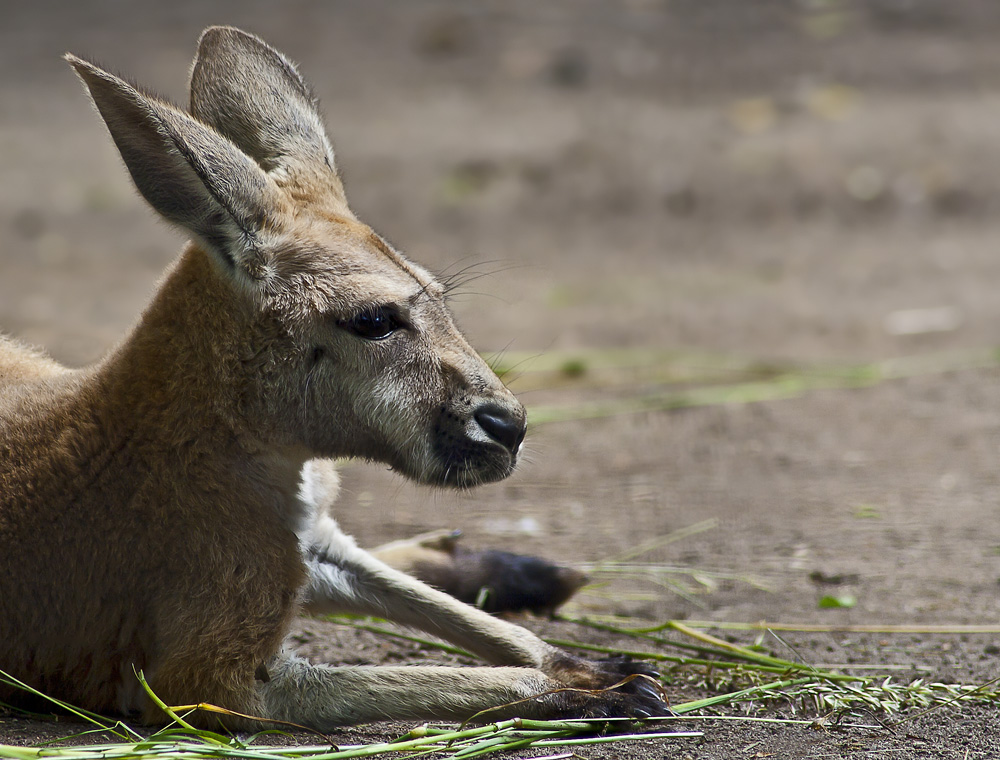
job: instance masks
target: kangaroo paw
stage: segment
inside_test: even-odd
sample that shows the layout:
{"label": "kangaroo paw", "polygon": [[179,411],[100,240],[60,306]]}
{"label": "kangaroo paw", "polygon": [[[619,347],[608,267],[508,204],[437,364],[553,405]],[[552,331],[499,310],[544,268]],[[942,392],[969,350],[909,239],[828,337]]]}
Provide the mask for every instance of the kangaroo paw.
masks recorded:
{"label": "kangaroo paw", "polygon": [[638,718],[661,717],[673,715],[669,707],[667,695],[661,683],[657,669],[650,663],[621,656],[592,661],[566,655],[555,666],[553,676],[567,684],[567,690],[555,694],[557,708],[563,716],[571,716],[603,718],[620,717]]}

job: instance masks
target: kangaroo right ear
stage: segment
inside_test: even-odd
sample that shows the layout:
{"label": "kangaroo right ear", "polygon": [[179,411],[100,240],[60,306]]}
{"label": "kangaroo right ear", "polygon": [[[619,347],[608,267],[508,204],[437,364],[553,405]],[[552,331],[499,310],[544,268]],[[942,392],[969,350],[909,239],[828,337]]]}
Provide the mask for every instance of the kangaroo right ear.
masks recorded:
{"label": "kangaroo right ear", "polygon": [[190,112],[198,119],[224,135],[282,182],[296,183],[304,178],[319,178],[320,185],[346,206],[343,188],[335,168],[334,154],[315,97],[294,64],[285,56],[256,36],[235,28],[218,26],[205,29],[200,40],[190,79]]}
{"label": "kangaroo right ear", "polygon": [[123,80],[86,61],[67,53],[65,58],[84,82],[114,141],[137,188],[154,209],[169,221],[184,227],[196,236],[230,268],[243,272],[253,280],[267,277],[268,263],[261,251],[259,236],[275,212],[278,193],[272,181],[254,161],[221,135],[173,106],[141,92]]}

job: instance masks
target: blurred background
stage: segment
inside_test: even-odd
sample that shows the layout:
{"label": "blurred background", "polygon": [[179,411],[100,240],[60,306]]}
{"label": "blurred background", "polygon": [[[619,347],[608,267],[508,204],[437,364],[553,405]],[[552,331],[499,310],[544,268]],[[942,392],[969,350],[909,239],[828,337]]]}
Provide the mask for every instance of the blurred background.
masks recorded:
{"label": "blurred background", "polygon": [[[475,346],[496,361],[535,416],[528,460],[511,480],[471,494],[431,493],[372,466],[347,467],[341,520],[366,545],[438,527],[460,527],[471,544],[532,551],[569,563],[620,567],[627,553],[653,539],[639,559],[677,573],[626,581],[606,574],[607,587],[577,602],[596,611],[614,603],[649,616],[812,617],[827,585],[857,602],[836,613],[861,619],[971,619],[996,612],[999,395],[995,370],[1000,278],[1000,5],[976,0],[608,0],[161,2],[6,2],[0,37],[0,326],[75,366],[96,360],[125,333],[183,240],[143,205],[62,54],[88,56],[181,104],[197,36],[207,24],[233,24],[258,34],[297,61],[322,102],[354,211],[420,264],[461,281],[452,306]],[[882,362],[899,357],[920,357],[900,367]]]}

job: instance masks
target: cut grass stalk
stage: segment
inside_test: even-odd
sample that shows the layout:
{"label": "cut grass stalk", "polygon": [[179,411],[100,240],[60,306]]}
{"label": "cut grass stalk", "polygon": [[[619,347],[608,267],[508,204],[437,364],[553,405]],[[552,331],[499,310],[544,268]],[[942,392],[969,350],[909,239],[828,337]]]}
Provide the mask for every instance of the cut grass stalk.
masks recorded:
{"label": "cut grass stalk", "polygon": [[668,628],[693,638],[706,644],[718,648],[742,659],[762,665],[782,666],[797,670],[808,670],[820,677],[825,678],[835,674],[821,674],[809,665],[805,665],[767,655],[763,655],[736,644],[731,643],[705,633],[693,629],[676,620],[672,620],[667,623]]}
{"label": "cut grass stalk", "polygon": [[161,700],[150,687],[142,671],[136,671],[135,674],[148,697],[166,714],[170,717],[172,721],[187,731],[198,734],[200,738],[217,743],[226,744],[226,740],[220,741],[206,731],[204,735],[185,721],[170,707]]}
{"label": "cut grass stalk", "polygon": [[727,572],[663,564],[639,563],[628,563],[610,564],[606,562],[588,564],[584,563],[577,567],[590,575],[598,574],[620,578],[650,579],[665,575],[688,576],[703,587],[714,588],[716,580],[738,581],[763,591],[771,591],[767,584],[751,576]]}
{"label": "cut grass stalk", "polygon": [[[701,610],[708,610],[708,606],[702,601],[687,587],[678,581],[649,573],[632,573],[615,571],[616,579],[620,582],[637,582],[651,584],[659,589],[667,591],[677,596]],[[621,600],[625,599],[654,601],[659,597],[655,594],[643,594],[635,593],[627,595],[616,592],[611,594],[609,598]],[[601,583],[589,583],[580,593],[591,595],[601,596]],[[580,567],[581,571],[588,572],[588,577],[593,578],[595,574],[584,567]]]}
{"label": "cut grass stalk", "polygon": [[[810,672],[817,678],[836,680],[857,680],[858,676],[852,676],[826,671],[820,671],[811,666],[762,654],[691,629],[677,621],[671,621],[652,628],[640,629],[628,629],[576,618],[558,617],[557,619],[602,631],[650,642],[663,646],[667,646],[710,655],[734,657],[744,664],[751,664],[768,668],[773,672]],[[700,644],[693,644],[670,640],[646,631],[674,630],[695,639]]]}
{"label": "cut grass stalk", "polygon": [[[659,722],[666,721],[682,721],[686,723],[695,722],[725,722],[730,721],[751,723],[811,727],[816,725],[816,719],[800,719],[767,717],[744,715],[698,715],[687,713],[666,718],[651,719]],[[884,727],[880,725],[876,725],[842,722],[838,722],[837,727],[867,730],[877,730]]]}
{"label": "cut grass stalk", "polygon": [[97,730],[109,732],[121,738],[141,738],[141,735],[122,722],[110,720],[98,714],[74,706],[68,703],[45,694],[0,669],[0,682],[33,695],[52,704],[58,708],[66,711],[75,716],[84,722],[95,726]]}
{"label": "cut grass stalk", "polygon": [[[638,659],[645,659],[661,662],[667,662],[679,666],[703,667],[735,670],[740,669],[747,669],[748,662],[701,658],[694,658],[632,650],[547,638],[546,642],[560,647],[618,656],[622,655]],[[791,669],[784,666],[753,664],[753,671],[775,674],[788,674]],[[859,676],[833,673],[827,673],[826,678],[839,681],[853,681],[860,680]],[[800,665],[793,670],[801,671],[806,669]],[[817,673],[811,668],[808,672]]]}
{"label": "cut grass stalk", "polygon": [[637,413],[666,411],[703,406],[714,406],[737,403],[741,404],[795,398],[810,390],[826,388],[860,387],[871,383],[853,383],[808,381],[798,377],[787,377],[768,382],[755,382],[724,386],[703,387],[679,391],[668,391],[649,394],[642,394],[606,401],[585,402],[568,405],[529,405],[529,423],[532,427],[559,422],[589,420]]}
{"label": "cut grass stalk", "polygon": [[[593,735],[612,725],[606,720],[573,720],[545,721],[516,718],[475,727],[450,730],[421,725],[394,741],[340,748],[328,746],[309,749],[300,748],[252,747],[236,738],[194,728],[180,714],[197,708],[224,713],[228,711],[210,705],[168,706],[151,689],[140,671],[135,675],[148,695],[172,721],[171,725],[144,738],[140,733],[123,726],[137,741],[129,743],[107,744],[78,747],[38,747],[32,748],[0,746],[0,757],[21,760],[46,758],[92,760],[116,760],[120,758],[231,758],[235,760],[283,760],[308,757],[314,760],[351,760],[389,753],[408,753],[412,756],[435,754],[465,760],[496,752],[504,752],[536,746],[553,747],[568,745],[572,746],[637,739],[682,738],[701,735],[699,731],[647,734]],[[5,683],[45,699],[104,730],[108,728],[103,719],[51,698],[3,673]]]}
{"label": "cut grass stalk", "polygon": [[589,568],[592,571],[600,571],[610,567],[620,566],[640,556],[701,533],[717,528],[719,523],[718,518],[710,518],[676,530],[643,543],[615,557],[596,563]]}
{"label": "cut grass stalk", "polygon": [[660,739],[667,738],[698,738],[704,735],[702,731],[681,731],[677,732],[656,732],[629,734],[618,734],[611,736],[598,736],[586,738],[545,739],[535,742],[534,746],[544,747],[565,746],[575,746],[605,744],[621,741]]}
{"label": "cut grass stalk", "polygon": [[[387,637],[418,644],[425,647],[436,649],[450,653],[475,659],[474,655],[461,649],[435,640],[407,634],[377,625],[335,615],[331,615],[323,618],[337,624],[362,630]],[[660,654],[654,655],[644,652],[632,651],[628,652],[610,647],[604,648],[573,642],[552,639],[547,641],[558,646],[568,646],[613,654],[619,653],[640,658],[656,659],[668,657]],[[683,649],[705,653],[716,653],[715,649],[678,642],[671,642],[653,637],[654,641]],[[613,627],[558,616],[553,619],[574,622],[600,630],[624,633],[624,629],[617,629]]]}
{"label": "cut grass stalk", "polygon": [[807,684],[815,682],[814,678],[802,677],[804,678],[781,680],[750,687],[737,691],[671,706],[672,710],[679,715],[723,704],[731,704],[737,702],[745,701],[758,697],[774,695],[774,693],[792,686]]}
{"label": "cut grass stalk", "polygon": [[[677,648],[702,655],[698,657],[673,655],[658,651],[645,651],[619,646],[604,646],[560,639],[547,639],[552,645],[607,655],[619,655],[670,663],[678,667],[695,667],[712,679],[715,688],[724,683],[754,681],[756,677],[785,677],[694,702],[684,708],[689,710],[738,702],[766,702],[780,700],[820,714],[860,710],[874,710],[891,713],[911,707],[922,707],[954,701],[971,700],[986,704],[1000,705],[1000,694],[977,687],[965,687],[954,684],[925,684],[919,679],[908,684],[895,684],[888,678],[881,681],[865,675],[838,672],[808,664],[786,660],[719,639],[693,627],[686,622],[670,621],[654,626],[627,628],[589,620],[562,617],[557,619],[661,647]],[[652,632],[676,632],[696,642],[675,641]],[[394,632],[367,625],[366,630],[393,636]],[[721,680],[718,676],[726,671],[733,674]],[[424,645],[435,646],[433,641],[420,640]],[[866,665],[864,669],[875,670],[876,665]]]}
{"label": "cut grass stalk", "polygon": [[[534,426],[563,421],[591,419],[644,412],[736,403],[740,404],[794,398],[814,390],[870,387],[889,380],[964,370],[1000,367],[1000,349],[987,348],[973,350],[904,357],[879,362],[837,365],[804,365],[791,362],[766,362],[728,357],[709,357],[646,351],[646,360],[641,359],[642,351],[621,353],[595,351],[578,355],[574,361],[580,366],[631,368],[645,366],[647,377],[667,385],[682,382],[692,387],[637,393],[627,390],[636,381],[636,376],[620,372],[596,387],[627,392],[617,399],[561,405],[537,405],[530,408],[529,418]],[[543,356],[521,368],[521,376],[549,365]],[[539,389],[566,384],[566,379],[552,375],[548,383],[534,383]],[[728,380],[742,375],[746,381],[719,385],[728,371]],[[707,368],[701,373],[689,371],[699,364]],[[679,369],[686,364],[689,370],[686,374]],[[649,366],[656,368],[651,376]]]}
{"label": "cut grass stalk", "polygon": [[[946,625],[923,624],[913,625],[900,625],[826,624],[783,623],[763,621],[750,623],[723,621],[685,620],[683,624],[692,629],[713,629],[739,631],[772,631],[818,633],[856,633],[934,635],[965,634],[1000,634],[1000,625]],[[666,623],[654,627],[633,630],[647,632],[662,631],[670,623]]]}
{"label": "cut grass stalk", "polygon": [[[811,703],[816,712],[848,712],[858,709],[873,710],[891,713],[914,707],[942,706],[959,701],[973,701],[1000,707],[1000,691],[986,689],[996,681],[977,686],[935,683],[925,684],[921,678],[906,684],[896,684],[888,677],[881,681],[868,677],[838,673],[757,653],[693,629],[685,623],[670,621],[656,626],[636,629],[626,629],[600,624],[594,625],[585,620],[575,622],[643,641],[675,643],[646,632],[671,630],[691,636],[704,643],[706,649],[717,648],[716,656],[730,656],[748,660],[743,662],[708,661],[708,665],[723,669],[730,667],[743,675],[775,673],[803,674],[801,678],[774,683],[751,686],[747,689],[711,698],[709,704],[756,699],[763,701],[778,699]],[[702,700],[694,705],[707,706]],[[689,664],[696,664],[693,658],[689,658]]]}
{"label": "cut grass stalk", "polygon": [[547,748],[590,745],[624,741],[698,737],[704,735],[699,731],[664,732],[594,735],[608,721],[526,721],[513,719],[478,727],[455,730],[423,730],[419,727],[394,741],[340,748],[320,747],[249,747],[234,740],[221,744],[204,736],[202,732],[174,731],[170,740],[157,735],[136,743],[99,745],[87,747],[56,747],[32,748],[0,746],[0,757],[21,760],[39,760],[44,757],[59,760],[116,760],[120,758],[169,758],[231,758],[235,760],[288,760],[292,758],[309,758],[313,760],[350,760],[392,753],[409,753],[410,757],[428,754],[437,754],[458,760],[465,760],[496,752],[505,752],[537,746]]}
{"label": "cut grass stalk", "polygon": [[[727,669],[745,668],[749,665],[762,672],[776,674],[799,672],[810,672],[815,678],[836,681],[852,681],[863,680],[858,676],[819,670],[812,666],[761,654],[692,630],[686,630],[684,625],[672,620],[674,629],[705,643],[696,644],[674,641],[635,630],[625,629],[581,619],[558,617],[556,619],[607,632],[644,640],[661,645],[714,656],[714,659],[675,656],[657,652],[651,652],[588,644],[566,640],[549,638],[547,642],[556,646],[611,655],[623,655],[639,659],[646,659],[671,663],[681,666],[700,666]],[[352,619],[344,619],[329,615],[328,620],[339,624],[449,652],[473,658],[472,654],[435,640],[404,634],[393,630]],[[727,655],[737,659],[717,659]]]}
{"label": "cut grass stalk", "polygon": [[[765,656],[750,652],[739,661],[729,660],[685,657],[660,653],[589,644],[562,639],[546,638],[547,643],[564,648],[575,649],[614,656],[618,655],[669,663],[681,666],[716,667],[722,669],[746,668],[748,664],[753,664],[756,671],[777,674],[805,671],[812,673],[818,678],[825,678],[838,681],[859,681],[859,676],[822,671],[798,663],[772,658],[770,663],[762,661]],[[331,616],[330,621],[389,637],[417,643],[432,648],[438,648],[448,652],[458,653],[473,658],[471,654],[434,640],[402,634],[393,630],[351,620],[344,620]],[[727,651],[716,647],[687,644],[645,635],[643,638],[674,647],[717,656]],[[627,629],[564,618],[557,618],[609,632],[630,635]]]}
{"label": "cut grass stalk", "polygon": [[1000,682],[1000,676],[969,690],[956,694],[953,698],[941,703],[933,705],[921,711],[895,721],[894,726],[907,722],[923,715],[933,710],[953,704],[963,699],[968,699],[979,694],[984,693],[988,686],[992,686]]}

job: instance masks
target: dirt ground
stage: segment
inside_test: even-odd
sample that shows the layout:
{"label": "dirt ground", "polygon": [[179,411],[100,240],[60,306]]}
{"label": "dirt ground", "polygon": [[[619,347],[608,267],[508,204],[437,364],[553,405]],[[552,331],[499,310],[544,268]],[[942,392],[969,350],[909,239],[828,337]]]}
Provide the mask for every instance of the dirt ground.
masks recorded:
{"label": "dirt ground", "polygon": [[[417,261],[444,273],[472,265],[486,273],[453,301],[460,323],[480,350],[537,353],[624,347],[836,365],[995,347],[1000,316],[1000,5],[973,0],[759,1],[731,0],[507,0],[491,2],[157,2],[6,3],[0,44],[0,327],[75,365],[98,359],[132,323],[182,239],[143,206],[61,53],[89,55],[182,103],[195,38],[208,23],[231,23],[258,33],[299,61],[324,104],[352,205],[362,217]],[[627,577],[582,593],[566,610],[570,614],[827,624],[996,624],[1000,572],[1000,377],[994,368],[925,374],[859,389],[818,390],[780,401],[729,404],[538,425],[530,432],[528,458],[510,480],[469,493],[434,492],[408,483],[378,467],[348,464],[339,519],[366,546],[436,528],[462,528],[465,543],[539,554],[580,566],[619,556],[645,541],[714,518],[717,526],[642,556],[643,561],[721,575],[718,585],[691,598]],[[944,708],[891,730],[791,728],[737,723],[699,724],[705,739],[616,746],[580,754],[590,757],[983,757],[1000,755],[1000,717],[992,709]],[[817,663],[903,665],[893,676],[978,684],[999,676],[997,636],[823,633],[764,640],[777,655]],[[302,620],[299,641],[314,658],[343,662],[419,661],[443,656],[327,623]],[[0,743],[24,743],[66,729],[0,716]],[[607,391],[574,387],[522,394],[527,406],[605,398]],[[562,638],[607,641],[570,624],[528,619],[524,624]],[[370,726],[333,737],[345,743],[393,734],[398,726]],[[827,593],[854,595],[852,608],[819,609],[818,599]],[[657,391],[637,381],[616,394]]]}

